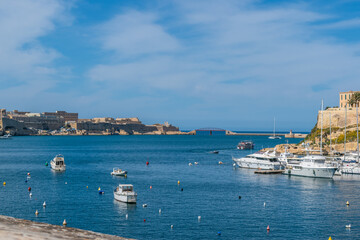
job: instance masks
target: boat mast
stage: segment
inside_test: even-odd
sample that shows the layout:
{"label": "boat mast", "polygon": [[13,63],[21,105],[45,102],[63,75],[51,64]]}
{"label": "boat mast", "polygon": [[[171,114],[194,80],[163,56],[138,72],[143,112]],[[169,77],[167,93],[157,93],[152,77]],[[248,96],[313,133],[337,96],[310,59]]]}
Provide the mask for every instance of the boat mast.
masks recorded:
{"label": "boat mast", "polygon": [[275,116],[274,118],[274,126],[273,135],[275,138],[275,125],[276,127],[275,122]]}
{"label": "boat mast", "polygon": [[346,102],[345,109],[345,127],[344,142],[344,160],[345,162],[346,150],[346,132],[347,118],[347,104]]}
{"label": "boat mast", "polygon": [[357,159],[359,162],[359,135],[358,120],[358,103],[356,103],[356,108],[357,122],[357,155],[358,155]]}
{"label": "boat mast", "polygon": [[320,144],[320,155],[322,155],[322,142],[323,128],[323,101],[322,99],[321,112],[321,129]]}
{"label": "boat mast", "polygon": [[332,131],[331,130],[331,112],[329,112],[329,117],[330,131],[330,137],[329,135],[330,141],[330,150],[329,148],[330,151],[330,155],[332,152],[332,148],[331,135]]}

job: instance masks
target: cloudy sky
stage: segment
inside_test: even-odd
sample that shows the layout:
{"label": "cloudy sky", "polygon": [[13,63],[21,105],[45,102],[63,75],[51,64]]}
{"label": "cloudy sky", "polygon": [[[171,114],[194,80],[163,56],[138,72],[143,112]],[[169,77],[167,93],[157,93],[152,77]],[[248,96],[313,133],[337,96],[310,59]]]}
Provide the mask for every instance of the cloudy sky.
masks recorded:
{"label": "cloudy sky", "polygon": [[315,123],[322,97],[326,106],[338,106],[338,91],[360,90],[360,1],[333,1],[272,1],[215,1],[211,0],[197,1],[168,1],[120,0],[94,1],[76,0],[72,1],[48,0],[3,0],[0,4],[0,99],[1,107],[11,110],[15,109],[36,112],[63,110],[80,113],[81,118],[100,116],[123,117],[138,117],[146,124],[168,121],[184,130],[205,127],[217,127],[235,130],[272,130],[273,118],[277,119],[278,130],[287,131],[291,129],[299,131],[310,130]]}

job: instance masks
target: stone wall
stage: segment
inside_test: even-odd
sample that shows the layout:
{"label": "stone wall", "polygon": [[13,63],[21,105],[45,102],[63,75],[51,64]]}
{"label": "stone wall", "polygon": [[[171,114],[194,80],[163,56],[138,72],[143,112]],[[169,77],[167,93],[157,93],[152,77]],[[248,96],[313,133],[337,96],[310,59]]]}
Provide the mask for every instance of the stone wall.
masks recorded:
{"label": "stone wall", "polygon": [[[323,128],[325,129],[330,127],[330,116],[331,118],[331,127],[334,128],[334,127],[343,128],[345,127],[345,108],[330,108],[328,109],[323,111]],[[356,109],[354,108],[349,108],[347,111],[347,127],[350,126],[355,126],[356,124]],[[321,111],[318,112],[317,123],[317,128],[321,128]],[[360,120],[360,108],[359,110],[359,122]]]}
{"label": "stone wall", "polygon": [[20,122],[13,119],[6,118],[2,118],[0,121],[1,131],[2,134],[7,133],[8,133],[14,136],[15,135],[28,135],[35,134],[38,132],[35,130],[30,129],[22,122]]}

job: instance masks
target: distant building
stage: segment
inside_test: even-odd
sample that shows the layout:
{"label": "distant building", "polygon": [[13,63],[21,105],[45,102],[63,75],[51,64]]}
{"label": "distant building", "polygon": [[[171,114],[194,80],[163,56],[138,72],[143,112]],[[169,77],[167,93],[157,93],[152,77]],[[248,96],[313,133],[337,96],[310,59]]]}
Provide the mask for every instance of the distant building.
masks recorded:
{"label": "distant building", "polygon": [[58,111],[54,112],[44,112],[43,115],[48,116],[52,116],[63,117],[65,122],[70,121],[74,121],[74,122],[78,121],[78,113],[68,113],[65,111]]}
{"label": "distant building", "polygon": [[226,135],[226,130],[217,128],[202,128],[200,129],[196,129],[195,131],[197,136],[198,135]]}
{"label": "distant building", "polygon": [[350,107],[354,107],[355,106],[350,106],[348,105],[348,101],[350,100],[352,95],[357,92],[359,91],[349,91],[347,92],[340,92],[339,95],[339,108],[345,108],[346,106]]}

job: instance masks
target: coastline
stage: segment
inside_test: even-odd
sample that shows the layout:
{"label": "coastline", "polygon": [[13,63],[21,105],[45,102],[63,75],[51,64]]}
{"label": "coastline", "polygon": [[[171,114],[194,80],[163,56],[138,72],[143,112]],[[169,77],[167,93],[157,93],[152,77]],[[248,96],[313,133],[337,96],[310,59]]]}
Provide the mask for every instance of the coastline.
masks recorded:
{"label": "coastline", "polygon": [[74,228],[48,224],[46,223],[37,222],[6,216],[0,215],[0,239],[16,239],[39,240],[46,240],[69,239],[95,239],[118,240],[132,240],[130,239],[117,236],[90,231]]}

